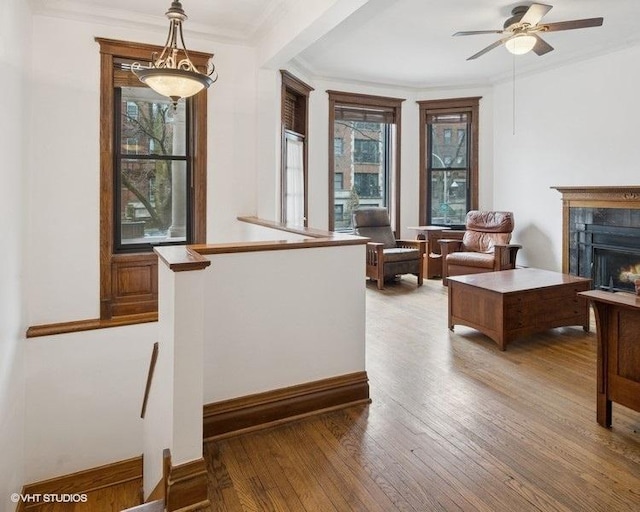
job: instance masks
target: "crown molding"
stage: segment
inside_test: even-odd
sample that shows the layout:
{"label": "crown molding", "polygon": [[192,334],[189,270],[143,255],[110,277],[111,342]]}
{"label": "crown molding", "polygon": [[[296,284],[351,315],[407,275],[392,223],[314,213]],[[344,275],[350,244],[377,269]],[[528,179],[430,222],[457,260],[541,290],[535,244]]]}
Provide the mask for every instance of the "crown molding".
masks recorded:
{"label": "crown molding", "polygon": [[[33,13],[37,15],[78,21],[83,22],[122,27],[166,33],[168,25],[163,9],[159,11],[158,15],[151,15],[136,11],[92,5],[88,5],[80,0],[31,0]],[[263,29],[263,25],[273,20],[282,0],[270,0],[255,23],[248,25],[236,30],[222,24],[205,24],[189,19],[184,26],[184,31],[188,36],[204,40],[246,45],[252,45],[256,34]]]}

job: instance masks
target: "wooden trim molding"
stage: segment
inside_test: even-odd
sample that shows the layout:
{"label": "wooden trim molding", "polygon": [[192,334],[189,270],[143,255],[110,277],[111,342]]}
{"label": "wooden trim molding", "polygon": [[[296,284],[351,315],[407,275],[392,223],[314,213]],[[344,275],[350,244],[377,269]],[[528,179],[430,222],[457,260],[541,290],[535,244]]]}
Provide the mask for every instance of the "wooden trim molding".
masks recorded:
{"label": "wooden trim molding", "polygon": [[[138,481],[142,488],[143,468],[143,458],[141,456],[98,467],[30,484],[24,485],[22,495],[69,494],[86,494],[93,491],[119,485],[127,482]],[[34,501],[27,503],[22,502],[18,505],[17,512],[27,512],[38,508],[44,503],[39,501]]]}
{"label": "wooden trim molding", "polygon": [[287,97],[291,95],[296,98],[296,107],[293,114],[293,125],[289,128],[298,136],[302,136],[303,152],[303,208],[304,226],[308,226],[308,183],[309,123],[309,98],[313,88],[286,70],[280,70],[281,76],[281,158],[280,181],[280,213],[282,221],[287,219],[287,206],[285,198],[287,191],[286,167],[287,161],[286,150],[287,130],[286,122],[287,114]]}
{"label": "wooden trim molding", "polygon": [[436,112],[467,112],[471,114],[470,167],[469,166],[470,209],[477,209],[479,202],[479,103],[482,97],[467,97],[459,98],[416,101],[419,106],[419,212],[419,225],[428,225],[428,197],[430,197],[430,184],[428,179],[427,162],[428,141],[427,122],[428,114]]}
{"label": "wooden trim molding", "polygon": [[209,509],[210,503],[208,496],[208,475],[205,460],[201,458],[179,465],[173,466],[169,449],[165,449],[163,455],[163,461],[165,488],[165,506],[167,512],[188,512]]}
{"label": "wooden trim molding", "polygon": [[282,231],[301,235],[307,237],[300,240],[276,240],[252,242],[237,242],[213,244],[192,245],[188,248],[201,255],[267,251],[300,249],[337,246],[360,245],[365,245],[369,239],[364,237],[344,234],[310,228],[296,227],[290,227],[282,223],[260,219],[255,217],[237,217],[240,221]]}
{"label": "wooden trim molding", "polygon": [[266,251],[304,249],[324,247],[356,245],[366,245],[367,239],[362,237],[352,236],[347,236],[343,238],[316,239],[312,238],[298,241],[283,240],[258,242],[232,243],[200,245],[192,246],[194,250],[203,255]]}
{"label": "wooden trim molding", "polygon": [[400,216],[401,186],[401,144],[402,140],[401,131],[402,120],[401,119],[403,98],[397,98],[327,90],[329,98],[328,149],[329,172],[328,183],[328,221],[329,229],[333,230],[335,225],[334,204],[335,195],[334,184],[335,167],[334,142],[335,109],[337,105],[348,105],[362,107],[370,106],[393,110],[395,130],[394,145],[395,150],[394,163],[395,171],[392,182],[388,185],[392,188],[393,196],[389,195],[389,211],[395,232],[400,234],[401,224]]}
{"label": "wooden trim molding", "polygon": [[[150,249],[130,254],[116,254],[114,240],[116,209],[114,198],[114,131],[114,109],[116,98],[113,89],[119,86],[113,69],[114,61],[119,58],[143,61],[149,60],[153,52],[161,51],[161,47],[139,43],[100,38],[94,38],[100,47],[100,286],[100,319],[107,320],[118,317],[157,311],[157,256]],[[190,213],[192,221],[187,238],[190,243],[204,243],[206,239],[206,181],[207,141],[207,92],[203,91],[186,101],[189,111],[188,136],[192,175],[190,191],[191,207]],[[198,68],[205,69],[212,54],[190,51],[189,55]]]}
{"label": "wooden trim molding", "polygon": [[362,371],[266,392],[204,405],[203,417],[204,419],[203,434],[206,441],[253,430],[264,428],[310,415],[363,403],[370,403],[368,378],[366,371]]}
{"label": "wooden trim molding", "polygon": [[169,267],[169,269],[176,272],[202,270],[208,267],[211,263],[208,259],[202,256],[190,246],[166,246],[164,247],[157,247],[154,249],[163,263]]}
{"label": "wooden trim molding", "polygon": [[125,315],[106,320],[98,319],[90,319],[66,322],[36,325],[28,327],[25,337],[30,338],[77,332],[139,324],[143,323],[158,322],[158,312],[152,312],[132,315]]}

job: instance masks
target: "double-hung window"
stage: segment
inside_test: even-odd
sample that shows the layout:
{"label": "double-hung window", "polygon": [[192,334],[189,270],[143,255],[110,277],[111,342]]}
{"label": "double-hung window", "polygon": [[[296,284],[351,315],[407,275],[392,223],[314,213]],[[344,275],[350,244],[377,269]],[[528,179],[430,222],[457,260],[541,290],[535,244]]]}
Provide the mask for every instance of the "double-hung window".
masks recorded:
{"label": "double-hung window", "polygon": [[362,207],[384,207],[388,209],[394,229],[399,233],[400,221],[399,215],[400,179],[400,131],[401,99],[328,91],[330,107],[329,116],[330,121],[329,196],[330,200],[329,217],[329,230],[348,232],[352,230],[352,214],[354,209]]}
{"label": "double-hung window", "polygon": [[[100,316],[102,320],[128,316],[141,319],[150,318],[157,310],[157,257],[153,251],[155,245],[205,243],[207,93],[204,91],[178,104],[175,110],[169,99],[159,95],[139,81],[130,68],[135,61],[145,65],[154,53],[162,49],[155,46],[97,38],[101,55],[100,132]],[[199,52],[190,52],[190,57],[197,67],[204,70],[211,55]]]}
{"label": "double-hung window", "polygon": [[460,229],[464,227],[466,214],[469,210],[478,208],[478,133],[479,97],[454,99],[419,101],[420,113],[420,223],[424,225],[441,225]]}
{"label": "double-hung window", "polygon": [[308,156],[308,101],[312,88],[287,71],[281,70],[282,87],[281,96],[282,151],[281,155],[280,221],[288,225],[303,226],[308,226],[308,178],[307,174]]}

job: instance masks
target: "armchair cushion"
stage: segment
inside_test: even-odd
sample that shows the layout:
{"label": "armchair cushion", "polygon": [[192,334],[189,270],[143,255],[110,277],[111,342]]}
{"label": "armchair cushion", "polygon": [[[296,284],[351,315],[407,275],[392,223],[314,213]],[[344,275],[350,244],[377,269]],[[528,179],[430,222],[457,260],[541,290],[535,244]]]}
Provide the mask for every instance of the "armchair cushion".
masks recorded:
{"label": "armchair cushion", "polygon": [[359,236],[370,238],[372,242],[383,243],[385,248],[396,248],[396,240],[390,224],[390,220],[386,208],[379,208],[364,208],[355,210],[353,214],[354,218],[354,225]]}
{"label": "armchair cushion", "polygon": [[385,262],[396,262],[403,261],[420,260],[421,255],[419,249],[401,248],[384,248],[384,258]]}
{"label": "armchair cushion", "polygon": [[504,245],[508,244],[511,238],[511,233],[488,233],[477,231],[465,231],[462,242],[463,247],[462,251],[471,251],[481,253],[494,253],[494,245]]}
{"label": "armchair cushion", "polygon": [[487,271],[493,270],[494,264],[494,256],[492,253],[470,252],[456,252],[448,255],[448,265],[455,265],[467,267],[477,267],[489,270]]}
{"label": "armchair cushion", "polygon": [[472,251],[484,253],[493,253],[495,245],[505,245],[509,243],[511,239],[511,233],[514,228],[513,216],[511,212],[489,211],[474,211],[468,212],[466,219],[466,230],[463,236],[463,251]]}
{"label": "armchair cushion", "polygon": [[382,243],[385,249],[394,248],[396,247],[396,241],[390,226],[375,227],[371,226],[367,226],[363,227],[358,227],[357,234],[364,237],[370,238],[372,242]]}

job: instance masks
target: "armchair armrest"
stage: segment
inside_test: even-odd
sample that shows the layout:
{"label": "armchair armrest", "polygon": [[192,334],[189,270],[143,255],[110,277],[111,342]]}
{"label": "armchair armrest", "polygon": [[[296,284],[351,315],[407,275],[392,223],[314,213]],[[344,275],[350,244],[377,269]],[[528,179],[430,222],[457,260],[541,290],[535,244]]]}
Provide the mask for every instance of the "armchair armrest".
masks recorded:
{"label": "armchair armrest", "polygon": [[384,244],[376,242],[368,242],[366,249],[366,261],[367,265],[372,265],[374,266],[383,261],[383,256]]}
{"label": "armchair armrest", "polygon": [[396,247],[401,248],[419,249],[421,256],[425,254],[427,250],[427,240],[396,240]]}
{"label": "armchair armrest", "polygon": [[440,245],[443,260],[446,259],[447,255],[451,253],[460,251],[462,247],[462,241],[454,239],[440,239],[438,241]]}
{"label": "armchair armrest", "polygon": [[494,252],[495,256],[494,265],[494,270],[502,270],[513,269],[515,268],[517,252],[523,246],[516,244],[506,244],[504,245],[494,245]]}

